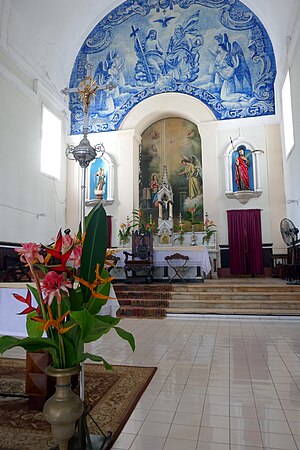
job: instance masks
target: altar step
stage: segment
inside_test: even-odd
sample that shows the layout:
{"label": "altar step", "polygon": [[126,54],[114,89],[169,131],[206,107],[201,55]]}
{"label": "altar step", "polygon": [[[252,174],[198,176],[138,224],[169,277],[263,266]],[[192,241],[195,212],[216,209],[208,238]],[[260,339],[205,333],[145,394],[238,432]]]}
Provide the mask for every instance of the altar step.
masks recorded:
{"label": "altar step", "polygon": [[284,315],[295,316],[300,315],[300,286],[294,285],[288,285],[282,280],[263,279],[235,280],[230,281],[208,280],[201,284],[169,284],[127,285],[115,285],[116,293],[121,307],[125,308],[124,315],[128,317],[131,311],[133,316],[132,308],[145,308],[149,307],[154,308],[156,302],[158,308],[162,309],[156,313],[162,317],[164,308],[168,315],[177,314],[202,314],[243,315]]}

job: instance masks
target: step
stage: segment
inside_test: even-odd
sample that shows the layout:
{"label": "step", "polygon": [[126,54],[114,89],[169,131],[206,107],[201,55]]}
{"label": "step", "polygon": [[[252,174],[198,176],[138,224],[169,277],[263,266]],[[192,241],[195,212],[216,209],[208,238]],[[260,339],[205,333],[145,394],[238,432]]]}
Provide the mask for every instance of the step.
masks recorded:
{"label": "step", "polygon": [[167,308],[167,315],[178,314],[199,314],[204,315],[202,314],[229,315],[256,315],[254,316],[261,315],[273,315],[300,316],[300,311],[296,311],[287,309],[276,310],[268,309],[240,309],[226,308],[222,309],[204,308],[183,308],[185,309],[177,308],[179,309]]}
{"label": "step", "polygon": [[300,302],[300,293],[272,293],[268,292],[264,293],[224,293],[209,292],[205,293],[192,294],[188,293],[180,295],[176,294],[173,294],[169,297],[170,301],[178,302],[201,301],[214,301],[218,302],[225,301],[266,301],[266,300],[274,302],[281,301],[289,301]]}

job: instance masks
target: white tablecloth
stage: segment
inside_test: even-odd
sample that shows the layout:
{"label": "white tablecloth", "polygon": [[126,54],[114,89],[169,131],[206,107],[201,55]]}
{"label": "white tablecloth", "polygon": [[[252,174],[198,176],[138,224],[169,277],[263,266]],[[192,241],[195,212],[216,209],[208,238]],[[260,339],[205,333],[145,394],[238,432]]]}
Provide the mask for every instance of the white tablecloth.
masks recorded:
{"label": "white tablecloth", "polygon": [[[154,266],[163,267],[168,266],[167,262],[165,259],[166,256],[170,256],[177,253],[189,257],[186,266],[191,267],[195,267],[199,266],[206,276],[211,270],[211,265],[207,249],[203,246],[186,247],[180,246],[172,247],[154,247],[153,258]],[[117,267],[124,267],[124,262],[125,256],[123,252],[126,251],[130,253],[131,249],[124,248],[123,250],[117,249],[115,256],[119,257],[120,261],[118,262]],[[172,266],[182,266],[182,260],[172,260]]]}
{"label": "white tablecloth", "polygon": [[[10,335],[19,337],[27,336],[26,327],[26,315],[19,315],[17,314],[26,308],[26,304],[20,302],[13,297],[12,293],[17,293],[26,298],[27,291],[27,287],[19,287],[25,284],[23,283],[16,283],[17,287],[5,287],[8,286],[13,286],[15,283],[0,283],[0,335]],[[110,315],[116,318],[116,312],[119,307],[119,304],[116,295],[112,286],[109,294],[112,299],[109,299],[105,305],[101,308],[100,315]]]}

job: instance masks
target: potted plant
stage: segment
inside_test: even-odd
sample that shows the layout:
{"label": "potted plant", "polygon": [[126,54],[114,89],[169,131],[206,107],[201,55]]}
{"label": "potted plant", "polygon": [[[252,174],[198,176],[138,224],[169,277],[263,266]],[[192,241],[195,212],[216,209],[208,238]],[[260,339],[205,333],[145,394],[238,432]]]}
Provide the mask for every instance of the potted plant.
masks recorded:
{"label": "potted plant", "polygon": [[[111,279],[104,267],[107,248],[107,230],[106,213],[101,205],[96,205],[86,219],[86,233],[82,236],[80,232],[74,238],[69,234],[65,236],[59,230],[54,245],[44,246],[33,243],[27,243],[17,250],[22,261],[27,264],[30,270],[34,285],[27,285],[28,290],[25,298],[15,293],[15,298],[27,306],[20,314],[27,314],[26,322],[28,337],[22,339],[11,336],[0,336],[0,353],[17,346],[31,352],[46,350],[51,354],[53,363],[49,371],[53,377],[56,373],[58,378],[56,395],[59,401],[55,402],[52,397],[46,402],[44,409],[46,416],[49,415],[49,403],[54,402],[54,409],[65,405],[59,420],[57,410],[54,411],[54,418],[51,423],[54,437],[60,444],[60,449],[67,448],[67,443],[74,432],[75,422],[82,412],[81,400],[71,392],[69,379],[72,374],[79,370],[80,364],[87,359],[103,363],[107,370],[112,368],[101,356],[85,352],[84,345],[98,339],[113,328],[120,337],[128,342],[134,351],[135,344],[133,336],[118,326],[120,319],[108,316],[99,316],[100,309],[108,301]],[[66,423],[67,412],[71,419]],[[79,413],[78,417],[74,417],[75,410]],[[63,392],[63,386],[67,386],[67,391]],[[74,406],[70,407],[70,402],[75,402]]]}

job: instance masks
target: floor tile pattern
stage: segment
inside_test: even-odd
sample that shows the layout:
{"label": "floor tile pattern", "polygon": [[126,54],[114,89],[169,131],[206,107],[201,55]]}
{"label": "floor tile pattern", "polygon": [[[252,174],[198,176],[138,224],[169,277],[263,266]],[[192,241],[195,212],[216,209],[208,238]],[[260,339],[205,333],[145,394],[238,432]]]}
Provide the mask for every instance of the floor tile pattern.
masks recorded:
{"label": "floor tile pattern", "polygon": [[[136,351],[132,353],[127,343],[111,332],[96,343],[89,344],[87,350],[98,353],[112,364],[121,364],[147,366],[157,366],[158,370],[140,400],[126,425],[113,447],[114,450],[275,450],[296,450],[300,448],[300,319],[259,319],[252,318],[167,318],[163,320],[148,319],[123,319],[122,327],[133,333],[136,340]],[[19,352],[15,350],[9,355],[17,356]]]}

